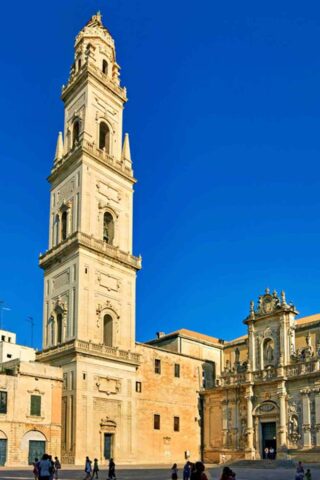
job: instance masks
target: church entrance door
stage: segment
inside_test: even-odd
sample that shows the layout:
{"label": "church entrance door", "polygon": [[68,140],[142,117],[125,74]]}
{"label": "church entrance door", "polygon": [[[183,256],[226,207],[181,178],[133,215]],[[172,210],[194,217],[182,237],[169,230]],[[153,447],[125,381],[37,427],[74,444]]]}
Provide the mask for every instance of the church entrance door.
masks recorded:
{"label": "church entrance door", "polygon": [[104,457],[107,461],[108,460],[113,456],[112,452],[113,448],[113,439],[114,435],[109,433],[105,433],[104,436]]}
{"label": "church entrance door", "polygon": [[268,448],[269,454],[268,458],[275,459],[276,455],[277,444],[276,443],[276,422],[268,422],[264,423],[261,423],[262,435],[262,458],[266,458],[265,449]]}

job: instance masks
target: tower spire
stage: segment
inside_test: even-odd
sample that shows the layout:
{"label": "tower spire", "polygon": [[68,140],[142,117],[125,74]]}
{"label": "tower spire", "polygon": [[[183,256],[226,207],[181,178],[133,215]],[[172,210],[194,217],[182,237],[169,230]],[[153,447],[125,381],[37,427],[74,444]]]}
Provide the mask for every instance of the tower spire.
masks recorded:
{"label": "tower spire", "polygon": [[131,156],[129,139],[129,135],[130,134],[126,133],[125,134],[122,151],[122,160],[129,162],[131,165]]}
{"label": "tower spire", "polygon": [[63,138],[61,130],[58,135],[58,136],[55,155],[54,160],[55,163],[60,160],[63,156],[64,147],[63,146]]}

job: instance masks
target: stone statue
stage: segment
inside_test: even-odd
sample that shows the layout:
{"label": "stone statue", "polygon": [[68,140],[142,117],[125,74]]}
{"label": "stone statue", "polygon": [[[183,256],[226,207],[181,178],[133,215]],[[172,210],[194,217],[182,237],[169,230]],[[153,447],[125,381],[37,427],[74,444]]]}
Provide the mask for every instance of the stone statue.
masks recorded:
{"label": "stone statue", "polygon": [[238,364],[240,359],[240,351],[238,347],[235,350],[235,364]]}
{"label": "stone statue", "polygon": [[272,362],[274,358],[273,348],[270,341],[269,343],[268,341],[268,345],[267,343],[264,354],[264,359],[267,364],[268,364]]}

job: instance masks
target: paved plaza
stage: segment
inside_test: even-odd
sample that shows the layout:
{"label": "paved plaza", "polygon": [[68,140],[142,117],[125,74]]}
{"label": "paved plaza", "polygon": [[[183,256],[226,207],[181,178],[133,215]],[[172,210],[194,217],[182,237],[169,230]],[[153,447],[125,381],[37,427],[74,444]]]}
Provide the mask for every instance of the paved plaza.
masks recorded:
{"label": "paved plaza", "polygon": [[[295,468],[253,468],[243,467],[235,468],[234,469],[237,474],[237,480],[294,480],[295,476]],[[168,469],[160,468],[119,468],[117,471],[117,480],[170,480],[170,466]],[[31,470],[0,468],[0,480],[33,480],[33,476]],[[82,470],[78,469],[72,469],[68,470],[62,469],[60,476],[60,480],[83,480],[84,474]],[[221,472],[221,467],[210,467],[207,472],[209,480],[219,480]],[[320,480],[320,464],[310,466],[312,473],[312,480]],[[101,469],[99,477],[100,480],[107,480],[107,470]],[[179,479],[182,478],[180,474]]]}

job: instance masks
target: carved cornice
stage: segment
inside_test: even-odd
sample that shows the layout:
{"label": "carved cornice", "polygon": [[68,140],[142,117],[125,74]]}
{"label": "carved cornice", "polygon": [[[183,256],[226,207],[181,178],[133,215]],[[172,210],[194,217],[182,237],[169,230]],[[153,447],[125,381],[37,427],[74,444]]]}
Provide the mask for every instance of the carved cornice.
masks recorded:
{"label": "carved cornice", "polygon": [[142,261],[141,257],[136,257],[128,253],[122,251],[118,248],[108,244],[104,241],[100,240],[81,232],[75,232],[65,240],[49,250],[39,258],[39,264],[41,268],[45,269],[57,263],[61,263],[64,257],[80,247],[83,247],[97,254],[110,259],[116,262],[124,265],[134,270],[140,270],[142,267]]}
{"label": "carved cornice", "polygon": [[81,340],[72,340],[63,344],[47,348],[37,353],[37,360],[46,362],[50,360],[77,354],[113,360],[118,362],[137,366],[140,365],[141,359],[141,355],[129,350],[123,350],[116,347],[112,347],[102,344],[98,344]]}
{"label": "carved cornice", "polygon": [[120,99],[123,103],[127,102],[127,94],[126,89],[119,86],[114,82],[108,78],[105,74],[93,65],[87,62],[83,67],[79,73],[76,73],[70,76],[67,84],[62,87],[62,93],[61,97],[64,102],[66,102],[68,98],[80,84],[90,79],[90,77],[96,80]]}
{"label": "carved cornice", "polygon": [[137,180],[133,177],[133,173],[132,169],[127,167],[127,163],[122,159],[118,159],[97,148],[94,144],[82,139],[80,139],[73,149],[69,151],[59,160],[55,163],[48,178],[48,182],[52,183],[60,176],[62,172],[75,164],[83,162],[83,153],[87,154],[90,157],[119,174],[134,184]]}

